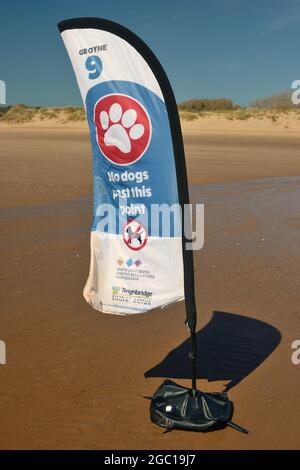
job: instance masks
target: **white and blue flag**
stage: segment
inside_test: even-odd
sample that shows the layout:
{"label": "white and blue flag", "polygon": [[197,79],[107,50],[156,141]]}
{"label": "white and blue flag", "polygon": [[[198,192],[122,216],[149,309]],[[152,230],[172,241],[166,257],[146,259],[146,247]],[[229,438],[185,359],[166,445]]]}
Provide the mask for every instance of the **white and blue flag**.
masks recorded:
{"label": "white and blue flag", "polygon": [[188,202],[186,172],[180,125],[175,100],[167,78],[160,64],[149,48],[133,33],[118,24],[95,18],[80,18],[59,22],[59,28],[74,69],[86,111],[93,153],[94,208],[91,232],[91,256],[90,271],[84,290],[84,297],[94,308],[103,312],[121,314],[140,313],[184,299],[185,295],[184,277],[193,264],[184,262],[181,207]]}

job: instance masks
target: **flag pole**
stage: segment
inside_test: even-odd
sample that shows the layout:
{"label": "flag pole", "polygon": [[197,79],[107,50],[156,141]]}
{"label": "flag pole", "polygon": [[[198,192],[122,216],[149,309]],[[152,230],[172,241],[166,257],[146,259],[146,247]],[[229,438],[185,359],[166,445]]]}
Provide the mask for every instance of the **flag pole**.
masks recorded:
{"label": "flag pole", "polygon": [[185,306],[186,314],[186,324],[188,325],[190,332],[190,340],[191,348],[188,354],[189,358],[191,361],[191,376],[192,396],[197,397],[197,340],[196,336],[197,314],[195,295],[194,266],[193,250],[187,248],[187,243],[190,243],[187,238],[187,231],[192,240],[192,221],[190,209],[189,198],[187,183],[186,167],[184,161],[183,168],[186,176],[185,180],[186,184],[182,188],[182,192],[185,203],[184,204],[184,210],[182,210],[182,247],[183,257],[184,279]]}
{"label": "flag pole", "polygon": [[192,393],[193,397],[196,397],[197,391],[197,352],[196,335],[195,331],[191,331],[191,351],[189,354],[189,358],[191,359],[192,371],[192,382],[191,380],[192,386]]}

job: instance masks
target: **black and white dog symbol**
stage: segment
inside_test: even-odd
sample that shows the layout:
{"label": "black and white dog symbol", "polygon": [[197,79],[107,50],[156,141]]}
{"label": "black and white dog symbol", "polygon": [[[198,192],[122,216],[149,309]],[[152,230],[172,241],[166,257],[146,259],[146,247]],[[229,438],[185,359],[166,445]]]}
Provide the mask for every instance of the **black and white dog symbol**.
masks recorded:
{"label": "black and white dog symbol", "polygon": [[136,251],[142,249],[146,245],[148,237],[147,236],[147,230],[140,221],[135,219],[127,222],[123,230],[123,239],[128,248]]}
{"label": "black and white dog symbol", "polygon": [[136,238],[140,245],[142,244],[142,239],[141,232],[133,232],[133,231],[130,224],[126,230],[129,236],[129,243],[132,244],[132,241]]}

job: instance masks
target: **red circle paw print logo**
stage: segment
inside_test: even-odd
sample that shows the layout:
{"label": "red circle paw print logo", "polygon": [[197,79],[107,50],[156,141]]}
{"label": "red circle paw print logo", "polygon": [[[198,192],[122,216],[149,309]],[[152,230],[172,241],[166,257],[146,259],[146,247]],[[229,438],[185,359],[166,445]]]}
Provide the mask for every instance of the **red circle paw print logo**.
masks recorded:
{"label": "red circle paw print logo", "polygon": [[151,123],[148,114],[142,105],[136,100],[129,96],[120,94],[112,94],[103,97],[96,103],[94,114],[94,120],[96,128],[97,141],[101,151],[107,159],[116,164],[121,165],[128,165],[134,163],[143,156],[148,147],[151,136]]}

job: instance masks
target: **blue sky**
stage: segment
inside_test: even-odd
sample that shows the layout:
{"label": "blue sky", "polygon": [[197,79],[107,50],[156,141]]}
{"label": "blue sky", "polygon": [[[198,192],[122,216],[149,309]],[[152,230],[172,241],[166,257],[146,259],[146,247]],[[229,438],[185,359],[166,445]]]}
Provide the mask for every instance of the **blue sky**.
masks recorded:
{"label": "blue sky", "polygon": [[80,105],[81,100],[73,72],[66,52],[56,26],[57,22],[63,19],[84,16],[98,16],[121,23],[138,34],[153,50],[163,65],[171,82],[178,102],[189,98],[206,97],[229,97],[239,104],[246,105],[253,99],[288,89],[292,81],[300,78],[300,0],[153,0],[149,1],[137,0],[72,0],[26,1],[6,0],[0,4],[0,78],[7,83],[7,100],[9,104],[22,103],[41,106]]}

